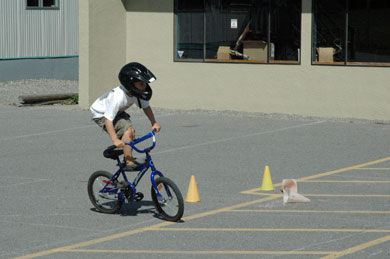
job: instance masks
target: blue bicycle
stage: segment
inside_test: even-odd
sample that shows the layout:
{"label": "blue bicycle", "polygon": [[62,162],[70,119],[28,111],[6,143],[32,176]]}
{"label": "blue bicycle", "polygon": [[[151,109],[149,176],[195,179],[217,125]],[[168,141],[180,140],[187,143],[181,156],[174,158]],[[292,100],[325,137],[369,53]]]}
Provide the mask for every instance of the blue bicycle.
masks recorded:
{"label": "blue bicycle", "polygon": [[[155,207],[159,214],[166,220],[176,222],[182,218],[184,211],[184,204],[181,192],[175,183],[160,172],[156,170],[150,152],[156,146],[156,141],[155,132],[153,131],[140,138],[124,144],[130,145],[137,152],[146,154],[146,159],[142,162],[138,168],[139,172],[131,183],[128,179],[124,168],[126,164],[119,159],[123,153],[123,149],[119,149],[114,146],[108,147],[103,153],[104,157],[111,159],[116,160],[119,168],[114,175],[106,171],[96,171],[90,177],[88,183],[88,192],[91,202],[98,211],[112,214],[117,212],[125,202],[140,201],[145,197],[141,192],[136,192],[136,186],[150,167],[152,172],[150,176],[151,184],[151,196]],[[146,140],[152,138],[153,142],[152,146],[142,149],[136,147],[137,144]]]}

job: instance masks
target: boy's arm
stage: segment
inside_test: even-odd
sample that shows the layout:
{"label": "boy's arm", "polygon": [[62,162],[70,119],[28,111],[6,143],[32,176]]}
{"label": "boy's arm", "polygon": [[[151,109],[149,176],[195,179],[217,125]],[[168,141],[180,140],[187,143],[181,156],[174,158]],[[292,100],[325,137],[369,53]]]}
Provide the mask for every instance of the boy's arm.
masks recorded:
{"label": "boy's arm", "polygon": [[113,122],[107,119],[105,121],[105,126],[108,133],[111,138],[112,141],[116,147],[121,148],[125,145],[124,144],[123,141],[118,138],[114,127]]}
{"label": "boy's arm", "polygon": [[147,106],[149,107],[143,109],[143,110],[145,114],[148,118],[150,121],[152,125],[152,130],[156,130],[154,131],[159,132],[161,128],[161,127],[156,121],[152,110],[150,106]]}

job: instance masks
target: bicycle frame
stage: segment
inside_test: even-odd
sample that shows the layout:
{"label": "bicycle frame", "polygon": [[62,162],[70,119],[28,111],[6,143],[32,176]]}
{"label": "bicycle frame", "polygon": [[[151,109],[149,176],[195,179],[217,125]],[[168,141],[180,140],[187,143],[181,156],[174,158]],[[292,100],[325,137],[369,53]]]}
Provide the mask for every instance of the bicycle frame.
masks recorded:
{"label": "bicycle frame", "polygon": [[[155,182],[155,176],[164,177],[164,176],[161,172],[157,170],[149,153],[155,147],[156,143],[155,132],[153,131],[140,138],[125,144],[130,146],[139,153],[146,153],[146,157],[147,159],[146,163],[141,166],[138,173],[134,179],[132,184],[128,179],[126,173],[124,169],[124,165],[118,158],[117,162],[117,166],[120,168],[116,172],[100,191],[101,194],[107,192],[112,193],[118,193],[118,198],[125,202],[126,198],[121,192],[119,188],[110,188],[109,185],[114,181],[121,175],[126,183],[132,188],[132,197],[128,197],[128,201],[134,200],[136,193],[136,187],[146,172],[151,168],[151,173],[150,178],[153,188],[156,190],[158,199],[162,201],[163,197],[159,191],[158,187]],[[138,149],[135,145],[146,140],[153,137],[153,144],[149,147],[142,150]],[[169,188],[167,188],[168,195],[171,196]]]}

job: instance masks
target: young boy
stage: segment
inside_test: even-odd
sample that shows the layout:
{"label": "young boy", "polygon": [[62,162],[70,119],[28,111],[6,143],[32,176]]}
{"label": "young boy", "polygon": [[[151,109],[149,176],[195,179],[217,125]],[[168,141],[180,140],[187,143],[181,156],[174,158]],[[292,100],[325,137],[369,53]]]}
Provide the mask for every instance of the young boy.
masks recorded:
{"label": "young boy", "polygon": [[121,85],[113,89],[100,97],[91,105],[90,109],[94,121],[108,133],[115,146],[119,148],[123,148],[126,165],[125,168],[126,171],[136,171],[139,165],[132,155],[132,148],[128,145],[124,145],[124,142],[131,142],[135,137],[135,131],[131,124],[130,115],[124,111],[134,103],[140,108],[142,108],[145,114],[152,124],[152,130],[159,132],[161,127],[156,121],[152,110],[149,104],[152,94],[152,90],[148,84],[156,80],[156,78],[151,71],[141,64],[136,62],[132,62],[124,66],[121,70],[118,77]]}

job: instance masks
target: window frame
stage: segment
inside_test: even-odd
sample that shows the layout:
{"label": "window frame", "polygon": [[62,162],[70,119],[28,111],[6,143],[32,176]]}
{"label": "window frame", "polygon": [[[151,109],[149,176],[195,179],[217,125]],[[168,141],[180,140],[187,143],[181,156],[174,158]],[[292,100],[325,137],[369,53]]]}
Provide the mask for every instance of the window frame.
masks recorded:
{"label": "window frame", "polygon": [[[233,59],[225,60],[211,59],[206,57],[206,50],[207,52],[206,43],[207,45],[206,38],[207,25],[206,18],[206,10],[204,9],[202,14],[203,16],[203,58],[185,58],[183,59],[178,56],[178,16],[175,9],[174,12],[174,39],[173,58],[174,62],[188,62],[211,63],[229,63],[260,64],[276,64],[297,65],[301,65],[301,60],[302,50],[301,52],[302,44],[302,21],[301,23],[302,15],[302,2],[301,7],[299,29],[300,30],[299,37],[299,41],[300,45],[298,49],[297,56],[297,60],[276,60],[271,58],[271,54],[272,48],[267,47],[267,58],[264,60],[249,60]],[[268,10],[266,19],[268,20],[268,24],[267,39],[266,41],[268,46],[272,46],[271,27],[271,21],[272,11],[271,7],[272,3],[272,0],[268,0]],[[176,2],[181,0],[175,0]]]}
{"label": "window frame", "polygon": [[48,7],[43,6],[43,0],[38,0],[38,6],[28,6],[28,0],[25,0],[26,11],[27,10],[59,10],[60,8],[60,0],[54,0],[56,5]]}
{"label": "window frame", "polygon": [[[374,62],[350,61],[348,60],[349,56],[349,50],[348,43],[350,39],[349,34],[349,23],[350,5],[349,7],[350,0],[343,0],[345,4],[345,10],[343,10],[344,20],[344,30],[345,41],[342,46],[343,47],[344,61],[325,62],[315,61],[316,51],[317,46],[314,46],[314,40],[316,31],[315,30],[315,4],[312,5],[312,18],[311,39],[311,65],[341,66],[376,67],[390,67],[390,62]],[[314,0],[312,2],[316,1],[318,0]]]}

